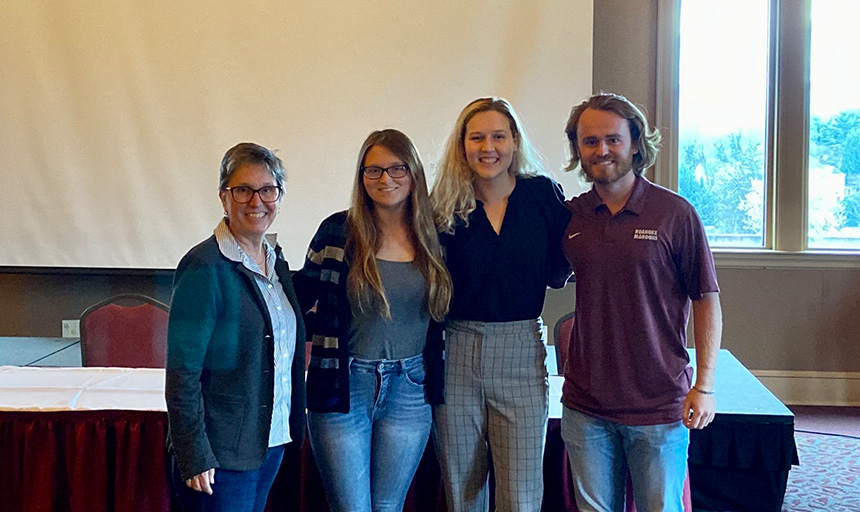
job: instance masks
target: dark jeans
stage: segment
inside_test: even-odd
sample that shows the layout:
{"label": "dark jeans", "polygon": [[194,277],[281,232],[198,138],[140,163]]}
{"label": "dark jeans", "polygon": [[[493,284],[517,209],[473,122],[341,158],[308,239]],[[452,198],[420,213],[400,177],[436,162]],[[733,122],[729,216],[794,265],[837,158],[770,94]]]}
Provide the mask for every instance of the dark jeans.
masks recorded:
{"label": "dark jeans", "polygon": [[246,471],[238,471],[216,468],[212,495],[196,491],[188,487],[182,479],[174,460],[172,472],[173,485],[183,512],[263,512],[265,507],[270,489],[279,469],[284,455],[285,445],[268,448],[267,454],[260,468],[256,470]]}

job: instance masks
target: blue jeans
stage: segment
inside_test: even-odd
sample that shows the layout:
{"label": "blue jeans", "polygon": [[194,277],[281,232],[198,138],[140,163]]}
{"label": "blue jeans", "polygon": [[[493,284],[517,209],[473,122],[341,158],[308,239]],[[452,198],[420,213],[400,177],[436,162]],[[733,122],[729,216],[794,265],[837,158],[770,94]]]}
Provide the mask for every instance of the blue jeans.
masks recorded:
{"label": "blue jeans", "polygon": [[183,512],[264,512],[270,489],[279,469],[284,455],[285,445],[269,448],[261,466],[258,470],[238,471],[216,468],[212,495],[190,489],[181,478],[177,465],[173,463],[173,484]]}
{"label": "blue jeans", "polygon": [[350,358],[350,409],[348,413],[308,413],[309,432],[315,459],[318,465],[331,511],[402,511],[406,495],[428,441],[432,418],[430,405],[425,401],[424,388],[425,371],[422,354],[407,359],[396,361],[387,360],[373,361]]}
{"label": "blue jeans", "polygon": [[683,512],[683,485],[686,477],[689,431],[681,422],[659,425],[629,426],[597,418],[565,407],[561,424],[561,432],[570,460],[577,506],[581,512],[620,512],[624,511],[626,474],[629,469],[632,482],[636,509],[642,512],[656,511]]}

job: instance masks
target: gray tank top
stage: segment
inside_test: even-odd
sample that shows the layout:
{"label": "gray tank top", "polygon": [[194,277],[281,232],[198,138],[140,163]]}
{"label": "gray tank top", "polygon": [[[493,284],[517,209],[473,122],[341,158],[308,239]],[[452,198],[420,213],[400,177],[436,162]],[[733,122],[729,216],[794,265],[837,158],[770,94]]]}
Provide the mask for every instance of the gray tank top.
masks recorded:
{"label": "gray tank top", "polygon": [[353,315],[349,333],[348,345],[350,356],[361,359],[374,360],[384,359],[393,360],[403,359],[423,353],[426,341],[426,335],[430,317],[426,297],[426,283],[424,278],[411,262],[396,262],[376,259],[381,279],[390,307],[391,319],[386,319],[377,314],[363,315]]}

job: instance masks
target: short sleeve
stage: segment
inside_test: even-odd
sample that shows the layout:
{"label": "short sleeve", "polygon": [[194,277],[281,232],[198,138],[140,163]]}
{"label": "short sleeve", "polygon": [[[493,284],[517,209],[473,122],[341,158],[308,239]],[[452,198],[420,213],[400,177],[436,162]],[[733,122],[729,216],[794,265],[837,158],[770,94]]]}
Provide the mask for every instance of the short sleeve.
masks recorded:
{"label": "short sleeve", "polygon": [[687,204],[687,208],[683,216],[679,221],[677,237],[676,258],[678,262],[679,278],[684,288],[685,293],[693,300],[700,300],[704,293],[719,292],[715,268],[712,255],[704,228],[700,218],[695,210],[691,205]]}

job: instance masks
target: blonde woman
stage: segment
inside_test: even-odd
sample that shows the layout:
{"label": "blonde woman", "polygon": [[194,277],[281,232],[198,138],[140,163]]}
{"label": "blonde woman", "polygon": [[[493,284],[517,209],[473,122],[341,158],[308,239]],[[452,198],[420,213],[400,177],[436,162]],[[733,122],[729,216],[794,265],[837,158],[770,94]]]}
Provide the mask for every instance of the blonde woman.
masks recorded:
{"label": "blonde woman", "polygon": [[431,405],[441,404],[443,393],[443,353],[441,321],[447,313],[451,292],[451,282],[443,261],[430,206],[423,166],[411,140],[399,131],[389,129],[372,133],[362,145],[357,164],[351,207],[324,220],[311,243],[304,268],[293,277],[303,312],[316,305],[315,318],[309,329],[314,343],[307,381],[309,435],[332,511],[402,511],[406,495],[427,443],[432,421]]}
{"label": "blonde woman", "polygon": [[445,479],[449,511],[485,511],[489,508],[488,463],[491,451],[496,484],[495,505],[498,511],[539,511],[543,493],[542,462],[548,412],[548,395],[545,341],[542,337],[540,318],[547,286],[562,287],[571,271],[561,251],[561,236],[570,218],[560,186],[547,177],[511,105],[501,98],[481,98],[464,107],[450,136],[431,197],[454,289],[446,328],[446,401],[435,409],[435,441]]}

